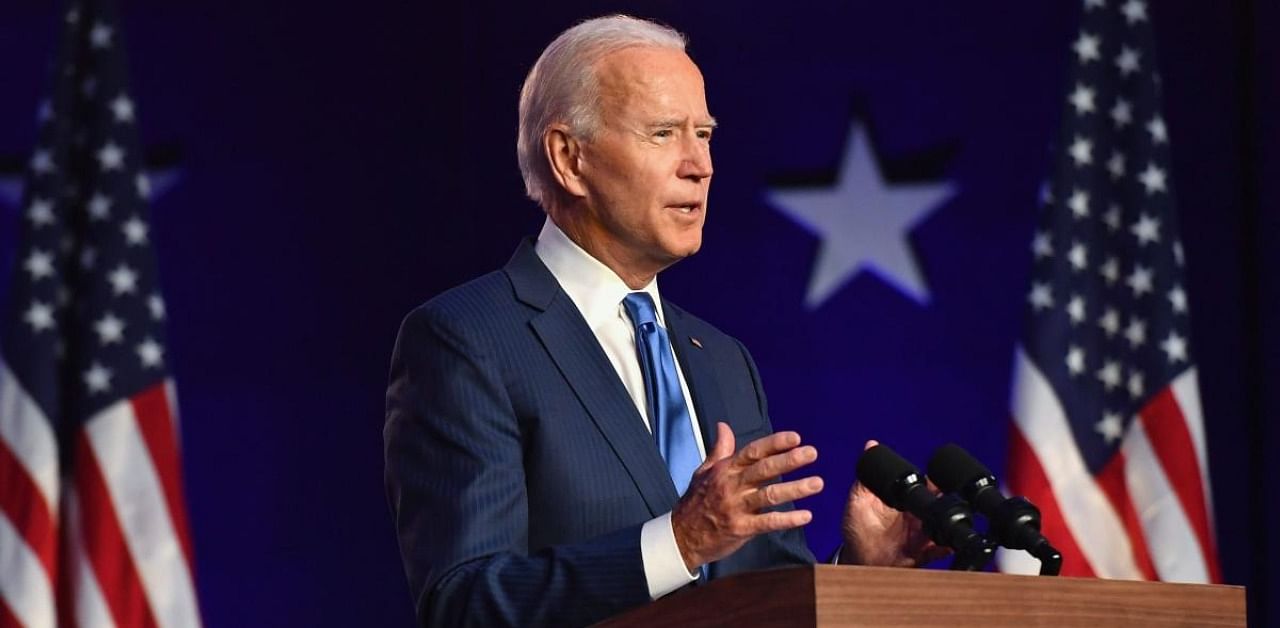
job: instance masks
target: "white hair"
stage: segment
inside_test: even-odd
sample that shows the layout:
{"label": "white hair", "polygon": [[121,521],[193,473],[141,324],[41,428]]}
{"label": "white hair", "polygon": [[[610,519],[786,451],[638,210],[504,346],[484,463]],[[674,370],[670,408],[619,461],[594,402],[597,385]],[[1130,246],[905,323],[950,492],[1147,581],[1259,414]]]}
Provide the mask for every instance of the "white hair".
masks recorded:
{"label": "white hair", "polygon": [[595,65],[608,54],[627,48],[643,46],[685,50],[685,36],[667,26],[621,14],[587,20],[563,32],[545,48],[524,81],[519,99],[517,154],[527,196],[547,210],[557,192],[557,185],[543,147],[544,134],[552,124],[565,123],[574,135],[589,140],[598,128],[600,103],[599,84]]}

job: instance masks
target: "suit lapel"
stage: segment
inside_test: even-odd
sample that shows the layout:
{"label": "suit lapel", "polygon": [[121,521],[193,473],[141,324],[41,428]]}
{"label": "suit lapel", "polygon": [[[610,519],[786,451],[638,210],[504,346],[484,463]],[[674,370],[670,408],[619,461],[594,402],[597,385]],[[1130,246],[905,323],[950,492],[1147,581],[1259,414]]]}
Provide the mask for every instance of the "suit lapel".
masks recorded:
{"label": "suit lapel", "polygon": [[686,332],[686,323],[681,310],[668,306],[664,301],[664,312],[670,338],[694,404],[704,445],[708,454],[714,446],[717,434],[716,423],[722,421],[729,423],[719,388],[714,376],[714,370],[706,351],[700,346],[702,342]]}
{"label": "suit lapel", "polygon": [[666,468],[652,437],[599,343],[572,301],[561,291],[553,276],[536,256],[531,241],[525,241],[505,269],[520,300],[542,311],[531,319],[531,326],[569,385],[633,479],[647,506],[654,516],[670,511],[678,498]]}

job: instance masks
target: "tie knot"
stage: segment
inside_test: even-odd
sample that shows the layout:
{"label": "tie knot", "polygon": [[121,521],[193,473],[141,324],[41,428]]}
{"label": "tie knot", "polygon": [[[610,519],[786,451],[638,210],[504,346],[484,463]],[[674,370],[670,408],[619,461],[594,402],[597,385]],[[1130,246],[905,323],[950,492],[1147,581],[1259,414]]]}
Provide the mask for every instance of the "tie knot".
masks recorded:
{"label": "tie knot", "polygon": [[636,327],[640,327],[648,323],[656,323],[656,309],[652,297],[646,292],[631,292],[623,299],[623,304],[631,320]]}

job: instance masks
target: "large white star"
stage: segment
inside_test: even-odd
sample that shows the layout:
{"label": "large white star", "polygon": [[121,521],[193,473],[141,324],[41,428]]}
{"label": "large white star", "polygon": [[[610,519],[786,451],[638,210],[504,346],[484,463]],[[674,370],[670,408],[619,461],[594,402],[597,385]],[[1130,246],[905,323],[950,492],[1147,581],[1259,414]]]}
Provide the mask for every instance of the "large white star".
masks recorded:
{"label": "large white star", "polygon": [[928,289],[909,249],[908,238],[911,230],[955,192],[951,183],[926,183],[887,185],[882,178],[871,151],[858,125],[854,122],[849,135],[836,187],[771,189],[768,196],[774,207],[821,239],[805,299],[807,308],[816,309],[862,270],[869,269],[919,303],[928,303]]}

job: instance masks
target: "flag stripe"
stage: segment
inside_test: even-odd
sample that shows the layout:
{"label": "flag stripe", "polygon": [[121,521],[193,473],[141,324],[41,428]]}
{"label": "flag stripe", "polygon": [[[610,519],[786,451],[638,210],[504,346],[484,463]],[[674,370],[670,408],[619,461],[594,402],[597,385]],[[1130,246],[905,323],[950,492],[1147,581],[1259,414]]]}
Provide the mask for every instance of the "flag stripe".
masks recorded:
{"label": "flag stripe", "polygon": [[0,517],[7,518],[16,530],[21,531],[21,539],[37,557],[51,582],[56,571],[57,531],[53,516],[27,471],[19,462],[4,440],[0,438]]}
{"label": "flag stripe", "polygon": [[1194,537],[1193,542],[1200,549],[1199,563],[1204,569],[1201,580],[1188,580],[1184,577],[1178,580],[1220,582],[1221,578],[1214,558],[1215,552],[1203,488],[1201,471],[1196,459],[1195,448],[1182,412],[1170,389],[1164,389],[1140,412],[1142,432],[1145,436],[1155,465],[1166,479],[1171,494],[1176,496],[1180,511],[1179,518],[1185,521]]}
{"label": "flag stripe", "polygon": [[23,388],[5,360],[0,356],[0,438],[7,442],[12,452],[37,486],[47,509],[56,515],[59,475],[58,448],[56,436],[49,420]]}
{"label": "flag stripe", "polygon": [[1015,358],[1015,379],[1014,420],[1040,464],[1062,513],[1066,526],[1077,541],[1082,557],[1099,577],[1136,579],[1142,574],[1133,559],[1132,546],[1122,522],[1089,472],[1077,448],[1063,409],[1047,381],[1025,353],[1019,348]]}
{"label": "flag stripe", "polygon": [[81,507],[79,525],[85,552],[93,568],[94,577],[99,584],[116,625],[144,628],[155,628],[157,624],[148,604],[141,579],[126,546],[126,541],[106,482],[86,432],[82,432],[77,439],[77,461],[76,484]]}
{"label": "flag stripe", "polygon": [[1200,553],[1194,550],[1197,545],[1194,533],[1179,504],[1165,472],[1153,451],[1146,431],[1140,422],[1135,422],[1126,436],[1123,449],[1128,460],[1127,478],[1135,503],[1143,513],[1142,522],[1149,544],[1154,547],[1184,548],[1188,551],[1162,552],[1155,556],[1160,581],[1207,582],[1207,572]]}
{"label": "flag stripe", "polygon": [[[1024,496],[1037,505],[1041,513],[1041,529],[1045,537],[1051,541],[1064,557],[1061,576],[1091,577],[1095,575],[1090,565],[1083,558],[1083,554],[1068,526],[1052,490],[1047,476],[1016,423],[1010,432],[1010,466],[1020,471],[1010,477],[1009,489],[1015,494]],[[1031,559],[1022,568],[1011,568],[1010,550],[1003,550],[1001,554],[1001,570],[1006,572],[1032,574],[1038,573],[1039,562]],[[1015,552],[1017,556],[1031,558],[1024,552]]]}
{"label": "flag stripe", "polygon": [[176,425],[173,420],[167,392],[172,389],[167,380],[137,395],[132,400],[133,410],[137,418],[137,422],[162,486],[167,510],[187,561],[191,564],[193,553],[181,482],[181,463],[177,445]]}
{"label": "flag stripe", "polygon": [[1138,569],[1142,579],[1153,580],[1157,578],[1157,571],[1151,557],[1141,521],[1132,501],[1126,479],[1127,461],[1124,453],[1115,454],[1104,469],[1094,476],[1099,487],[1107,497],[1111,506],[1121,519],[1130,543],[1134,562]]}
{"label": "flag stripe", "polygon": [[54,628],[56,619],[53,585],[50,574],[24,540],[20,531],[15,529],[7,517],[0,517],[0,601],[6,605],[10,614],[17,619],[17,625],[33,628]]}
{"label": "flag stripe", "polygon": [[67,523],[65,537],[66,541],[64,570],[72,595],[59,598],[60,616],[71,625],[89,628],[115,628],[116,624],[102,590],[94,575],[93,568],[85,552],[81,527],[80,506],[73,487],[68,487],[64,504]]}
{"label": "flag stripe", "polygon": [[110,497],[117,506],[130,514],[119,519],[123,536],[145,588],[158,624],[162,626],[191,626],[199,623],[191,575],[171,518],[165,507],[166,497],[153,462],[153,452],[148,448],[132,403],[122,401],[108,407],[88,422],[86,429],[88,440],[101,467]]}

